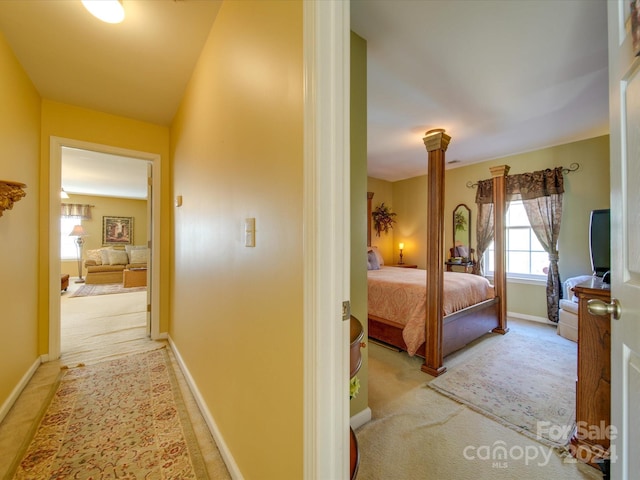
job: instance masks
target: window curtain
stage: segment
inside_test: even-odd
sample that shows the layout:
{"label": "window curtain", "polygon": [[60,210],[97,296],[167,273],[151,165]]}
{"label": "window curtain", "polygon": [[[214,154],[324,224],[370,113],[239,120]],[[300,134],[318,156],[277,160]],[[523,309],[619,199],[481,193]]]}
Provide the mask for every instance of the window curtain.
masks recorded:
{"label": "window curtain", "polygon": [[549,320],[555,323],[559,321],[559,301],[562,297],[562,291],[558,265],[559,254],[557,247],[562,215],[562,195],[564,191],[564,184],[562,166],[553,169],[518,175],[519,194],[521,198],[531,226],[537,238],[549,256],[549,263],[546,292],[547,298],[547,311]]}
{"label": "window curtain", "polygon": [[64,217],[71,217],[69,216],[81,217],[81,219],[88,220],[92,218],[91,209],[93,205],[83,204],[71,204],[61,203],[61,216]]}
{"label": "window curtain", "polygon": [[484,254],[494,238],[493,198],[492,191],[493,179],[479,181],[476,196],[476,202],[478,206],[478,215],[476,225],[476,240],[477,260],[473,268],[473,273],[480,275],[484,275]]}
{"label": "window curtain", "polygon": [[[528,173],[507,176],[506,183],[507,201],[522,200],[528,219],[537,238],[549,256],[549,265],[547,277],[547,311],[549,320],[558,323],[559,300],[562,296],[562,291],[558,267],[559,254],[557,248],[562,215],[562,195],[564,190],[563,167],[556,168]],[[487,204],[492,206],[493,198],[493,180],[483,180],[478,183],[476,198],[478,206],[477,238],[479,262],[478,273],[483,274],[483,267],[481,259],[484,252],[493,238],[493,220],[492,209],[490,222],[481,216],[486,214]],[[480,241],[485,242],[490,237],[486,245]]]}

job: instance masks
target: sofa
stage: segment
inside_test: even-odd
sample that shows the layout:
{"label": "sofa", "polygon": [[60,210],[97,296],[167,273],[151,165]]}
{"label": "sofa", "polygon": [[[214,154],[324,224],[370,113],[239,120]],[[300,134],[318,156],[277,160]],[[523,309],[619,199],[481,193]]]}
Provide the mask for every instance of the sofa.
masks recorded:
{"label": "sofa", "polygon": [[591,279],[592,275],[582,275],[569,278],[563,283],[563,298],[559,303],[559,319],[557,327],[557,334],[573,341],[577,342],[578,338],[578,299],[572,290],[575,286]]}
{"label": "sofa", "polygon": [[86,258],[84,265],[87,271],[85,278],[85,284],[98,284],[123,283],[123,273],[125,269],[142,268],[147,268],[148,258],[148,248],[145,246],[130,246],[128,245],[123,247],[108,247],[86,251]]}

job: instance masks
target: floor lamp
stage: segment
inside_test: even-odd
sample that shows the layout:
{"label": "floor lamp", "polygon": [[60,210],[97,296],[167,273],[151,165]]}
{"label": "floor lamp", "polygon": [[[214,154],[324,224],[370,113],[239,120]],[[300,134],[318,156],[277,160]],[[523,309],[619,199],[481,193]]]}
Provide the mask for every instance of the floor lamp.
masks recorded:
{"label": "floor lamp", "polygon": [[87,235],[82,225],[75,225],[72,230],[69,236],[76,237],[77,254],[78,274],[78,280],[75,281],[75,283],[84,283],[85,281],[82,275],[82,248],[84,241],[83,237]]}

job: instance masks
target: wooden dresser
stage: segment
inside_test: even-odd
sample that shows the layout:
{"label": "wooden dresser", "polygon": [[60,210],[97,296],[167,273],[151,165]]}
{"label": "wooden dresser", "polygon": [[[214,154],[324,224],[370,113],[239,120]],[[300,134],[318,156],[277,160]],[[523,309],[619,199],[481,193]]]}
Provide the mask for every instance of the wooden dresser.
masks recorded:
{"label": "wooden dresser", "polygon": [[587,302],[592,299],[597,299],[609,304],[611,298],[609,285],[603,283],[600,277],[593,278],[572,288],[579,300],[578,313],[578,348],[576,394],[576,431],[571,440],[572,454],[578,459],[599,469],[597,461],[607,457],[610,444],[609,436],[610,418],[610,387],[611,375],[610,360],[611,344],[610,315],[603,316],[593,315],[588,311]]}

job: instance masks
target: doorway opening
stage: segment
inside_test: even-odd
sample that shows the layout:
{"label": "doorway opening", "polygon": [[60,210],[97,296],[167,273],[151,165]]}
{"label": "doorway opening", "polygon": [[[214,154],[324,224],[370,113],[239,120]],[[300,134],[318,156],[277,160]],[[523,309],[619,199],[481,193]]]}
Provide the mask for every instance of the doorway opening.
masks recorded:
{"label": "doorway opening", "polygon": [[[143,312],[138,312],[145,317],[145,337],[155,340],[161,337],[159,330],[159,259],[160,173],[160,156],[156,154],[56,137],[51,137],[49,239],[49,347],[48,360],[60,358],[61,352],[61,295],[60,286],[62,269],[61,252],[61,220],[60,197],[63,167],[70,152],[78,154],[90,163],[89,157],[106,159],[112,162],[109,169],[118,170],[117,164],[122,163],[124,169],[128,163],[135,169],[147,172],[138,188],[146,192],[143,207],[137,207],[147,211],[136,215],[142,218],[142,222],[138,222],[143,245],[136,241],[135,230],[136,223],[131,221],[132,234],[129,243],[140,248],[147,245],[147,267],[146,304]],[[105,243],[103,222],[105,218],[124,217],[128,219],[128,215],[113,215],[108,208],[97,211],[92,221],[91,246],[98,250]],[[86,256],[80,260],[70,283],[71,291],[85,286],[79,278],[86,271],[84,267]],[[95,165],[91,176],[99,179],[93,183],[89,181],[90,175],[85,171],[84,177],[87,184],[94,183],[93,188],[102,188],[108,183],[106,176],[101,187],[100,176],[94,174],[102,168]],[[64,191],[72,194],[80,189],[69,182]],[[76,198],[92,200],[92,196],[81,196]],[[98,199],[99,192],[94,192],[94,198]],[[86,204],[99,203],[90,201]],[[84,300],[68,298],[67,300]],[[81,281],[75,285],[75,280]]]}

